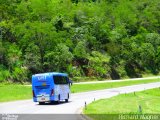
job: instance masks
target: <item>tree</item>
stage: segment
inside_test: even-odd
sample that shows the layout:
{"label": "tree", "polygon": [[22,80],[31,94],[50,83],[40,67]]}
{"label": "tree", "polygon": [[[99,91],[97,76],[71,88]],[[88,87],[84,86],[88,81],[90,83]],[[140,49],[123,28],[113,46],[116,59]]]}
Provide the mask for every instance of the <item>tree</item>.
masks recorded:
{"label": "tree", "polygon": [[[89,71],[90,76],[94,75],[95,76],[104,77],[108,76],[105,74],[109,73],[110,69],[109,66],[109,62],[110,58],[107,54],[103,54],[97,51],[92,51],[91,56],[88,56],[89,62],[88,61],[88,66],[87,66],[89,70],[88,73]],[[92,72],[94,73],[91,73]]]}
{"label": "tree", "polygon": [[44,64],[47,70],[50,71],[61,71],[65,72],[67,70],[67,66],[71,64],[73,57],[72,53],[70,52],[68,47],[64,44],[60,43],[61,44],[58,44],[54,51],[52,51],[48,52],[45,56],[45,62]]}
{"label": "tree", "polygon": [[25,52],[24,55],[25,53],[24,58],[24,66],[28,68],[26,69],[28,69],[33,73],[42,72],[43,71],[42,67],[43,69],[43,65],[41,64],[41,60],[40,51],[39,47],[33,43],[30,43],[26,49],[25,48]]}

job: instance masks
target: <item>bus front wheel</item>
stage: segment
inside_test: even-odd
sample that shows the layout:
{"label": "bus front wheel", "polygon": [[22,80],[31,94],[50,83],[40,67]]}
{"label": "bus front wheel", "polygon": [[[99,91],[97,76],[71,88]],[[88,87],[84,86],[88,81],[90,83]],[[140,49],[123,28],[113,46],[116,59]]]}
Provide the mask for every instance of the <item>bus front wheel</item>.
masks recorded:
{"label": "bus front wheel", "polygon": [[64,100],[66,101],[64,102],[68,102],[69,97],[69,93],[68,92],[68,98]]}
{"label": "bus front wheel", "polygon": [[58,96],[58,100],[57,102],[59,105],[60,101],[60,94]]}
{"label": "bus front wheel", "polygon": [[65,99],[65,102],[68,102],[68,99]]}

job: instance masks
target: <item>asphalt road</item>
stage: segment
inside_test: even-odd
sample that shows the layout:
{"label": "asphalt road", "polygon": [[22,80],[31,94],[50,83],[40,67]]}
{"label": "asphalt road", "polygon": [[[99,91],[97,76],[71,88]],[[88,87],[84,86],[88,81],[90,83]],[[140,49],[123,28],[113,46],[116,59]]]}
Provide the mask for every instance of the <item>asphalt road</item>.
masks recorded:
{"label": "asphalt road", "polygon": [[[76,93],[72,94],[70,99],[68,103],[62,102],[59,104],[54,103],[52,104],[49,103],[45,105],[40,105],[37,103],[35,103],[31,100],[23,100],[11,102],[0,103],[0,114],[80,114],[82,109],[85,105],[85,101],[88,104],[95,100],[101,99],[104,98],[109,98],[116,95],[124,93],[128,93],[136,91],[140,91],[144,90],[149,89],[160,87],[160,82],[155,82],[157,83],[152,83],[136,85],[129,86],[116,88],[102,90],[90,91],[91,92]],[[30,119],[33,120],[39,120],[37,119]],[[75,119],[75,116],[72,118]],[[60,118],[59,118],[59,119],[63,120]],[[1,116],[0,119],[2,118]],[[41,116],[40,118],[42,118]],[[29,119],[28,117],[27,119]]]}

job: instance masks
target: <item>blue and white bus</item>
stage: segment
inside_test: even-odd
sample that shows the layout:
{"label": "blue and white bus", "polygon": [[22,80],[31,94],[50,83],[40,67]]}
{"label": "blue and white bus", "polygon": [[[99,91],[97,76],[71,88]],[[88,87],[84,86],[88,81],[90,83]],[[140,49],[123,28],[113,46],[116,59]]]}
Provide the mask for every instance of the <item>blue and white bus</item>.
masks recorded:
{"label": "blue and white bus", "polygon": [[35,102],[39,102],[39,104],[44,104],[46,102],[51,102],[55,101],[60,102],[61,100],[65,100],[67,103],[70,96],[70,86],[72,83],[69,79],[67,74],[63,73],[52,72],[50,73],[44,73],[32,75],[32,84],[33,100]]}

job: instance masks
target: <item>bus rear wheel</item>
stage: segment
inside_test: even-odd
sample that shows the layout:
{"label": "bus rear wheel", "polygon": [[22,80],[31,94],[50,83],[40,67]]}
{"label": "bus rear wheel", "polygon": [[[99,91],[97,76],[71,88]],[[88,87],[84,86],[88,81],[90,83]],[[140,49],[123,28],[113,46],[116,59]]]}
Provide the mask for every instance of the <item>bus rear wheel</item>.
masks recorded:
{"label": "bus rear wheel", "polygon": [[44,102],[39,102],[39,105],[44,105],[46,103]]}

